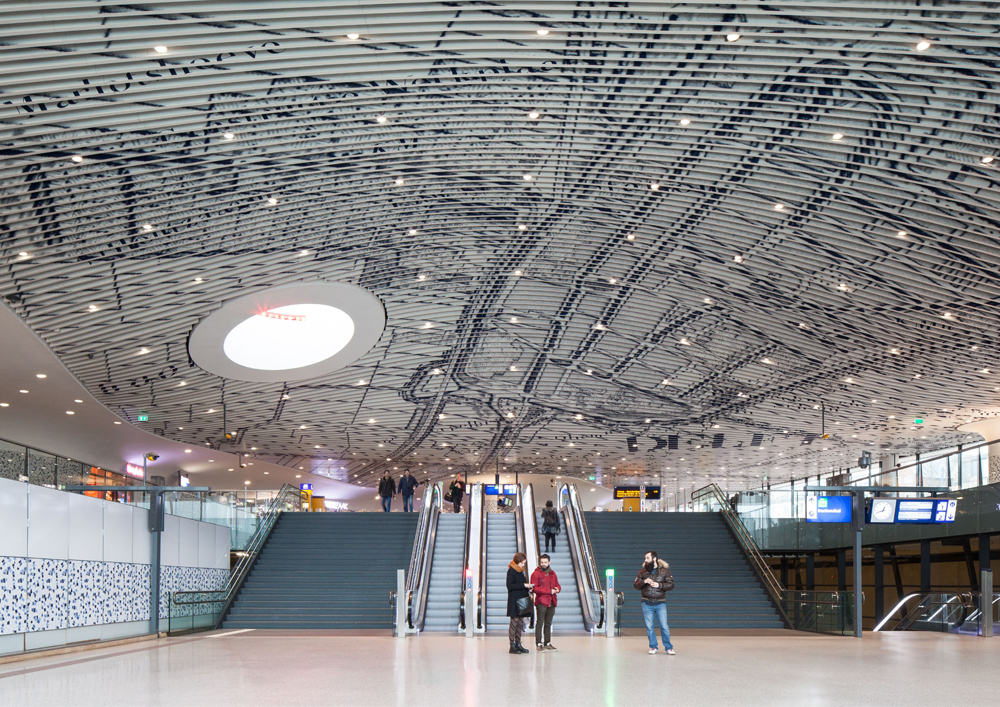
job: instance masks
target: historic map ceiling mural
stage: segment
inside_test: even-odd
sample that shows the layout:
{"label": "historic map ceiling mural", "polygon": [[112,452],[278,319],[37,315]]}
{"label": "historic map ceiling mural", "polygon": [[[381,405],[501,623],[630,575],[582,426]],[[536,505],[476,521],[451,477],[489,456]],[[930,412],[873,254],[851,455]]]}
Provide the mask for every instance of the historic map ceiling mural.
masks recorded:
{"label": "historic map ceiling mural", "polygon": [[[161,2],[130,4],[54,0],[0,5],[1,295],[97,398],[135,424],[173,439],[237,451],[367,485],[385,468],[438,478],[477,468],[648,478],[776,479],[849,467],[862,449],[931,450],[961,442],[960,423],[996,412],[1000,190],[1000,7],[993,3],[789,3],[771,4],[503,2]],[[383,301],[388,321],[380,342],[354,365],[318,379],[270,385],[223,379],[195,366],[186,345],[194,326],[228,300],[263,287],[314,281],[360,284]]]}

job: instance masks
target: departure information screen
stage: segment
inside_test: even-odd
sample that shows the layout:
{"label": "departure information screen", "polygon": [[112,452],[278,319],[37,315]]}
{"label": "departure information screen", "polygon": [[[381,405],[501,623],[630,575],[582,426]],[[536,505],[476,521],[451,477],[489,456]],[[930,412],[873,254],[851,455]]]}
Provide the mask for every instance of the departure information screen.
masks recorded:
{"label": "departure information screen", "polygon": [[494,484],[486,484],[484,490],[485,495],[512,496],[516,496],[517,490],[517,485],[515,484],[498,485]]}
{"label": "departure information screen", "polygon": [[934,523],[937,501],[933,499],[899,499],[897,503],[896,523]]}

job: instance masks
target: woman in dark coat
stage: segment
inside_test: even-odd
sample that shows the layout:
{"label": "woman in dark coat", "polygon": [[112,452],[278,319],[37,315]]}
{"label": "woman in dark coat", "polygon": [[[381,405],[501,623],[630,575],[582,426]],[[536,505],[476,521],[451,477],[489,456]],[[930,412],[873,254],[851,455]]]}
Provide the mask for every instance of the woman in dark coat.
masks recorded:
{"label": "woman in dark coat", "polygon": [[524,553],[517,553],[507,568],[506,585],[508,592],[507,615],[510,619],[509,635],[510,648],[509,653],[517,654],[530,652],[521,645],[521,639],[524,629],[524,617],[519,614],[517,603],[519,599],[529,597],[533,585],[529,584],[526,574],[526,557]]}

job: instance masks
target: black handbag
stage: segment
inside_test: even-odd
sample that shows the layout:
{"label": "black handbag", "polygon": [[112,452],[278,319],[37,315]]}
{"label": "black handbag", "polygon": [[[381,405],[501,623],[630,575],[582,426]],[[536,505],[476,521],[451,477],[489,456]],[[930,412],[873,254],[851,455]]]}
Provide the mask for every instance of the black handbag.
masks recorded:
{"label": "black handbag", "polygon": [[451,503],[453,503],[453,498],[450,492],[443,497],[444,502]]}
{"label": "black handbag", "polygon": [[534,605],[530,595],[528,596],[517,599],[516,604],[516,608],[519,616],[523,617],[526,616],[532,616],[534,612]]}

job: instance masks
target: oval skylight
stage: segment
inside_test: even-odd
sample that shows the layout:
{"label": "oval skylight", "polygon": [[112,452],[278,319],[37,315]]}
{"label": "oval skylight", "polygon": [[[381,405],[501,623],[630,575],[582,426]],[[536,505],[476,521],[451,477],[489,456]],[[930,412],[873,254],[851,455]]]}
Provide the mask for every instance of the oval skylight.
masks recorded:
{"label": "oval skylight", "polygon": [[354,322],[348,314],[335,307],[319,304],[294,304],[268,310],[247,318],[232,329],[224,339],[223,349],[227,358],[242,366],[256,370],[271,371],[296,369],[322,362],[344,349],[354,336],[355,328]]}

